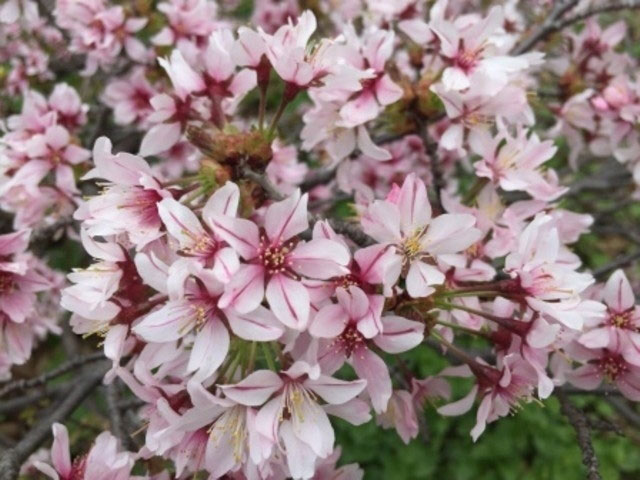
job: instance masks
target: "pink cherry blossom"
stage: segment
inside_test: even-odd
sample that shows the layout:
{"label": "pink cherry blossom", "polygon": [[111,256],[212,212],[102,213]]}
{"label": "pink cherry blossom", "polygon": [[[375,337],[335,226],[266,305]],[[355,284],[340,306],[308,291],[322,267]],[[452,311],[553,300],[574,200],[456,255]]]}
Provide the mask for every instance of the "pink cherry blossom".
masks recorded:
{"label": "pink cherry blossom", "polygon": [[305,329],[309,318],[309,295],[305,287],[300,281],[300,277],[326,279],[347,273],[346,266],[349,260],[348,250],[341,244],[328,239],[315,239],[308,242],[301,242],[295,237],[308,228],[307,209],[307,196],[297,191],[286,199],[269,206],[265,213],[264,229],[262,233],[256,224],[248,220],[220,214],[211,216],[211,226],[214,232],[231,245],[245,261],[227,286],[219,304],[221,308],[231,307],[242,313],[247,313],[255,309],[265,296],[276,317],[288,327],[300,330]]}

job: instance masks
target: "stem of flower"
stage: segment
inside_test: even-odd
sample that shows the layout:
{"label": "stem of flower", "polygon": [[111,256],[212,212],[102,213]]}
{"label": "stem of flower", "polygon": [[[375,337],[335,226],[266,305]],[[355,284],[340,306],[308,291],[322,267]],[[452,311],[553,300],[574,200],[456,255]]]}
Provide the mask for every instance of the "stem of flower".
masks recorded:
{"label": "stem of flower", "polygon": [[271,137],[277,125],[289,102],[284,95],[279,105],[278,109],[275,114],[270,124],[268,132],[268,136]]}
{"label": "stem of flower", "polygon": [[277,371],[275,364],[275,363],[272,356],[273,354],[269,347],[267,343],[261,342],[260,344],[263,354],[264,357],[269,369],[273,371]]}
{"label": "stem of flower", "polygon": [[503,295],[501,292],[493,290],[471,290],[469,291],[452,291],[444,292],[437,294],[437,297],[449,298],[464,297],[472,297],[476,296],[493,297]]}
{"label": "stem of flower", "polygon": [[250,351],[246,368],[244,374],[251,372],[254,370],[256,356],[257,348],[257,343],[253,340],[250,347]]}
{"label": "stem of flower", "polygon": [[481,337],[486,338],[486,334],[480,331],[476,330],[456,324],[451,322],[440,320],[436,320],[436,323],[440,325],[454,329],[473,335]]}
{"label": "stem of flower", "polygon": [[473,357],[463,350],[459,348],[445,339],[436,331],[432,330],[430,334],[434,338],[448,349],[461,360],[466,363],[470,366],[481,366]]}
{"label": "stem of flower", "polygon": [[199,187],[188,195],[180,199],[180,201],[186,204],[190,203],[194,200],[201,196],[205,193],[205,190],[201,187]]}
{"label": "stem of flower", "polygon": [[466,205],[471,205],[477,196],[482,190],[489,182],[489,179],[485,177],[477,177],[471,187],[464,197],[462,202]]}
{"label": "stem of flower", "polygon": [[263,132],[264,128],[264,121],[266,106],[266,97],[268,84],[263,87],[261,86],[259,90],[260,94],[259,101],[259,110],[258,127],[260,132]]}
{"label": "stem of flower", "polygon": [[462,305],[437,302],[435,305],[447,309],[455,309],[483,317],[505,328],[510,331],[519,335],[526,335],[528,329],[530,325],[528,323],[517,321],[511,318],[497,316],[486,312]]}

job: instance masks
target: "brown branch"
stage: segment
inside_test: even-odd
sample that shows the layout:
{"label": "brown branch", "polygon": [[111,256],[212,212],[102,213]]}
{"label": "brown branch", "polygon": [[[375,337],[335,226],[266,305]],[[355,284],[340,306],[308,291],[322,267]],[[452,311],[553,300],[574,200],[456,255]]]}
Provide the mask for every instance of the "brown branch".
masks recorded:
{"label": "brown branch", "polygon": [[0,402],[0,415],[4,415],[16,413],[45,398],[52,400],[58,398],[62,392],[68,390],[71,384],[69,382],[61,385],[46,385],[40,389],[29,393],[25,395]]}
{"label": "brown branch", "polygon": [[12,448],[5,450],[0,457],[0,480],[17,480],[20,465],[50,436],[52,425],[57,422],[63,422],[82,402],[100,382],[109,367],[108,363],[104,362],[82,375],[74,384],[60,402],[48,410],[41,420]]}
{"label": "brown branch", "polygon": [[564,14],[578,3],[578,0],[558,0],[555,4],[551,12],[547,17],[532,34],[523,41],[514,47],[512,51],[512,55],[520,55],[530,50],[539,42],[557,30],[557,22]]}
{"label": "brown branch", "polygon": [[101,352],[97,352],[91,354],[75,358],[57,367],[56,368],[37,377],[26,379],[15,380],[5,384],[0,390],[0,398],[5,396],[11,392],[18,391],[42,385],[53,379],[65,374],[70,371],[80,367],[88,363],[97,361],[104,358],[104,354]]}
{"label": "brown branch", "polygon": [[121,441],[124,448],[128,450],[130,446],[129,438],[124,429],[123,421],[120,409],[118,405],[119,390],[118,389],[117,380],[106,386],[106,400],[107,410],[110,421],[110,427],[111,433]]}
{"label": "brown branch", "polygon": [[246,178],[252,181],[261,187],[267,195],[270,198],[275,201],[280,201],[286,198],[268,178],[266,174],[262,174],[257,172],[245,166],[241,168],[241,175]]}
{"label": "brown branch", "polygon": [[621,256],[607,264],[601,267],[594,270],[592,275],[597,279],[601,279],[605,278],[608,274],[620,268],[623,268],[638,261],[640,258],[640,249],[626,255]]}
{"label": "brown branch", "polygon": [[337,172],[337,168],[336,167],[330,168],[314,171],[309,175],[307,177],[300,185],[301,190],[305,192],[310,190],[317,186],[326,184],[335,178]]}
{"label": "brown branch", "polygon": [[561,391],[557,391],[556,395],[560,402],[562,411],[569,421],[575,430],[579,446],[582,452],[583,463],[587,468],[587,480],[602,480],[599,470],[598,460],[591,440],[589,422],[584,413],[570,401],[568,397]]}
{"label": "brown branch", "polygon": [[583,12],[570,17],[562,21],[558,22],[554,26],[555,31],[561,30],[575,23],[588,19],[588,18],[602,13],[611,12],[627,9],[635,9],[640,8],[640,0],[619,0],[603,5],[595,6]]}
{"label": "brown branch", "polygon": [[632,408],[630,404],[625,399],[621,398],[608,398],[608,403],[613,406],[616,411],[623,417],[626,422],[636,428],[640,429],[640,414]]}

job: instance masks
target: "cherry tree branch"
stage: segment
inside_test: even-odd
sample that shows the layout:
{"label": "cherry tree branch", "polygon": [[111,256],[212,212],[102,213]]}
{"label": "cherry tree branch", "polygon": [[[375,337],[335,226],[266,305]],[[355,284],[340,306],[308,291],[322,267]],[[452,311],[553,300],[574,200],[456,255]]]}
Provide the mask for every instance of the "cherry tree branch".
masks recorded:
{"label": "cherry tree branch", "polygon": [[40,389],[19,397],[9,399],[0,403],[0,414],[3,415],[10,414],[21,411],[33,404],[45,398],[50,399],[57,399],[61,393],[69,389],[71,382],[59,385],[45,385]]}
{"label": "cherry tree branch", "polygon": [[570,0],[566,1],[559,1],[549,15],[535,32],[513,49],[512,53],[517,56],[530,50],[540,41],[544,39],[553,33],[564,29],[574,24],[587,19],[598,14],[628,9],[635,9],[640,8],[640,0],[619,0],[596,6],[590,8],[585,11],[563,19],[562,16],[577,4],[578,0]]}
{"label": "cherry tree branch", "polygon": [[125,448],[129,449],[130,445],[129,438],[125,431],[121,411],[118,405],[119,390],[117,381],[115,381],[106,386],[106,400],[107,410],[110,421],[110,427],[111,431],[122,443]]}
{"label": "cherry tree branch", "polygon": [[626,422],[636,428],[640,429],[640,414],[632,408],[630,404],[623,398],[609,398],[607,401],[620,415]]}
{"label": "cherry tree branch", "polygon": [[0,398],[5,396],[11,392],[23,390],[41,385],[70,371],[79,368],[86,364],[100,360],[105,358],[103,352],[97,352],[72,359],[50,371],[33,378],[16,380],[5,384],[0,390]]}
{"label": "cherry tree branch", "polygon": [[634,263],[640,259],[640,248],[632,253],[619,257],[611,262],[601,267],[596,269],[592,272],[594,277],[597,279],[602,279],[606,277],[610,273],[620,268],[623,268],[629,265]]}
{"label": "cherry tree branch", "polygon": [[539,42],[557,30],[557,22],[564,14],[575,6],[578,2],[578,0],[561,0],[556,2],[551,12],[539,27],[527,38],[516,46],[512,51],[512,55],[519,55],[525,53],[530,50]]}
{"label": "cherry tree branch", "polygon": [[583,412],[571,402],[564,392],[558,391],[556,395],[560,402],[562,413],[566,416],[576,432],[578,443],[582,453],[583,463],[587,468],[587,480],[602,480],[599,470],[599,464],[591,439],[589,421]]}
{"label": "cherry tree branch", "polygon": [[606,4],[594,6],[587,10],[567,18],[565,20],[558,22],[554,26],[555,31],[561,30],[573,24],[587,19],[588,18],[602,13],[611,12],[628,9],[635,9],[640,8],[640,0],[621,0],[615,1]]}
{"label": "cherry tree branch", "polygon": [[62,422],[73,412],[101,381],[109,366],[107,362],[102,363],[91,369],[79,378],[70,389],[67,395],[57,404],[47,411],[41,420],[13,447],[5,451],[0,457],[0,480],[13,480],[17,479],[20,467],[25,460],[47,439],[51,432],[51,428],[54,423]]}

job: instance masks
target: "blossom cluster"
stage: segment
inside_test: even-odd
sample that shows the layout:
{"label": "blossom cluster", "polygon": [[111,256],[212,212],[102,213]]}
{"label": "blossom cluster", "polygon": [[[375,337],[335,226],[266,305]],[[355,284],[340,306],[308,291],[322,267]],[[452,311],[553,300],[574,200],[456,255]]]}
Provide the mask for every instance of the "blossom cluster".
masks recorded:
{"label": "blossom cluster", "polygon": [[[394,428],[405,444],[417,436],[427,399],[442,416],[462,415],[477,406],[472,438],[476,442],[490,423],[567,385],[590,391],[606,382],[631,401],[640,401],[640,310],[625,271],[618,269],[600,284],[574,246],[594,223],[593,215],[570,210],[564,201],[582,164],[593,157],[612,157],[630,170],[630,180],[640,187],[640,89],[632,72],[638,62],[616,48],[626,34],[623,20],[605,28],[592,16],[581,31],[561,33],[569,46],[566,54],[518,49],[528,30],[524,9],[544,14],[549,5],[512,0],[483,10],[477,2],[435,2],[356,0],[320,3],[314,11],[301,9],[297,2],[257,2],[250,26],[234,16],[234,2],[179,0],[133,4],[103,0],[58,0],[47,17],[32,0],[9,0],[0,7],[0,60],[10,65],[1,93],[21,96],[22,102],[0,125],[0,208],[12,217],[0,241],[0,375],[29,359],[36,340],[60,331],[57,316],[68,310],[70,329],[90,342],[95,334],[110,366],[103,382],[123,384],[139,402],[145,440],[137,451],[124,451],[115,436],[104,431],[84,454],[71,461],[66,427],[54,424],[51,454],[31,459],[24,469],[63,479],[146,479],[193,478],[204,470],[210,478],[285,479],[359,479],[364,474],[357,465],[335,466],[340,454],[331,420],[336,417],[358,426],[374,419],[381,428]],[[29,236],[56,230],[82,245],[87,261],[62,277],[29,249]],[[406,365],[411,350],[433,347],[453,365],[424,377]],[[547,108],[554,121],[542,123],[534,94],[550,75],[559,80]],[[134,465],[148,465],[155,456],[173,462],[172,473],[133,475]],[[73,82],[58,74],[58,43],[68,50],[66,61],[82,62]],[[484,344],[489,354],[478,358],[461,347],[461,337]],[[468,378],[462,398],[452,398],[451,378]],[[568,144],[567,168],[555,168],[561,138]]]}

